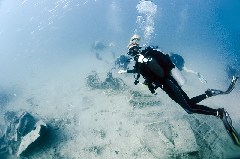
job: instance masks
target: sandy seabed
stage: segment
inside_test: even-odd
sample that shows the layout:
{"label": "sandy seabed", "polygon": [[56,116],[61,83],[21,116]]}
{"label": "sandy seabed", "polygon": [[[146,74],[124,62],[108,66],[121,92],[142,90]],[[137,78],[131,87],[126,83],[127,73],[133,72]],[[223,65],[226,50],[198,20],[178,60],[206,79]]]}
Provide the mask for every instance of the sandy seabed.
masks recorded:
{"label": "sandy seabed", "polygon": [[[189,115],[178,105],[174,102],[161,90],[157,90],[158,96],[151,95],[148,89],[144,86],[140,84],[136,86],[133,83],[134,80],[133,75],[121,75],[117,74],[118,69],[112,70],[113,77],[122,79],[127,85],[126,89],[122,91],[118,91],[103,89],[93,89],[86,86],[86,77],[94,71],[96,71],[103,82],[113,65],[105,60],[100,61],[92,57],[86,57],[83,59],[77,57],[52,71],[50,71],[43,76],[35,74],[31,82],[27,81],[19,87],[22,90],[15,94],[15,98],[4,107],[2,112],[13,111],[28,111],[33,115],[42,119],[48,124],[49,129],[42,139],[23,154],[21,156],[31,159],[37,159],[64,158],[75,159],[79,158],[83,159],[92,158],[111,159],[115,158],[128,159],[186,158],[223,158],[240,157],[240,148],[235,145],[227,133],[220,119],[215,117],[195,114]],[[228,95],[216,97],[203,101],[202,103],[213,108],[223,107],[227,109],[231,116],[237,131],[240,132],[240,117],[239,98],[239,87]],[[182,88],[192,97],[205,91],[211,84],[201,84],[195,76],[184,74],[189,82]],[[141,93],[143,98],[134,96],[132,92],[137,92]],[[218,84],[213,86],[214,89]],[[78,61],[85,61],[81,63]],[[211,83],[215,82],[210,80]]]}

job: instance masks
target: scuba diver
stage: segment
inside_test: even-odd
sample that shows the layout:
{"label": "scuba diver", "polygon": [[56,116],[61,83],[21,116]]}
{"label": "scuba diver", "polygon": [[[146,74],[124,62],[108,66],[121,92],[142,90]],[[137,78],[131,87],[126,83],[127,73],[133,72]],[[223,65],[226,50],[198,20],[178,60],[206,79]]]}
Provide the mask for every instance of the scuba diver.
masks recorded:
{"label": "scuba diver", "polygon": [[115,59],[115,52],[112,50],[117,46],[112,42],[108,44],[108,45],[100,41],[95,41],[93,45],[92,43],[91,50],[95,55],[96,59],[100,60],[104,60],[104,52],[106,52],[110,51],[112,55],[113,59]]}
{"label": "scuba diver", "polygon": [[177,67],[180,71],[184,71],[188,73],[191,73],[197,76],[199,79],[201,83],[207,83],[207,81],[204,77],[204,76],[200,74],[200,73],[186,67],[185,65],[185,61],[181,55],[171,52],[170,54],[170,58],[173,63],[174,63],[175,67]]}
{"label": "scuba diver", "polygon": [[136,35],[133,35],[128,46],[128,55],[132,56],[135,61],[135,67],[131,70],[119,70],[118,74],[119,73],[134,73],[138,75],[136,75],[134,85],[139,83],[140,74],[145,79],[144,84],[146,84],[151,92],[151,93],[156,94],[155,91],[158,88],[160,88],[167,93],[169,97],[181,106],[186,112],[190,114],[195,113],[215,116],[221,118],[226,128],[233,138],[236,143],[240,145],[239,139],[235,130],[232,126],[232,123],[229,114],[222,108],[214,109],[203,105],[197,104],[207,98],[222,94],[226,94],[230,93],[233,89],[238,78],[234,76],[231,83],[229,87],[226,91],[217,90],[213,89],[208,89],[204,94],[191,98],[185,93],[181,87],[184,84],[180,76],[176,73],[175,66],[171,60],[168,54],[164,54],[164,53],[151,47],[147,47],[143,49],[139,46],[140,36]]}
{"label": "scuba diver", "polygon": [[117,67],[120,68],[124,70],[127,70],[128,66],[128,65],[130,62],[130,58],[126,55],[120,55],[115,61],[115,66],[119,66]]}

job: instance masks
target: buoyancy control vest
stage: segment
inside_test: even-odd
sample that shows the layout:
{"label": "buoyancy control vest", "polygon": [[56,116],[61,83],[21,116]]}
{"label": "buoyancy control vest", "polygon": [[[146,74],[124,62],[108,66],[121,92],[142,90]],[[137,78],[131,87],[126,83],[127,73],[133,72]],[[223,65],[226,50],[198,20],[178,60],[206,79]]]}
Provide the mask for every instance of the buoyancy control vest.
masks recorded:
{"label": "buoyancy control vest", "polygon": [[[146,58],[152,58],[163,68],[164,72],[164,77],[167,77],[170,73],[170,72],[175,66],[171,60],[168,54],[164,54],[164,53],[158,50],[151,48],[153,47],[148,47],[143,50],[142,50],[141,54]],[[148,79],[152,81],[154,81],[158,79],[158,77],[156,77],[152,71],[149,68],[148,69],[146,64],[141,64],[140,72],[144,77],[145,78],[149,77]]]}

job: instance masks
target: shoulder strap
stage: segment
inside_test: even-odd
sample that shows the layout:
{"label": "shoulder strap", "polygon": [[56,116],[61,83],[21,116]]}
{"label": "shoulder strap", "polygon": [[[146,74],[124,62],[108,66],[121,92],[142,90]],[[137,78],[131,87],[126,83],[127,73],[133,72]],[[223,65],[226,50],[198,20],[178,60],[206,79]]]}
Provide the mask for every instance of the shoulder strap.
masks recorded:
{"label": "shoulder strap", "polygon": [[134,75],[135,80],[134,83],[136,86],[139,82],[140,75],[139,71],[136,76]]}

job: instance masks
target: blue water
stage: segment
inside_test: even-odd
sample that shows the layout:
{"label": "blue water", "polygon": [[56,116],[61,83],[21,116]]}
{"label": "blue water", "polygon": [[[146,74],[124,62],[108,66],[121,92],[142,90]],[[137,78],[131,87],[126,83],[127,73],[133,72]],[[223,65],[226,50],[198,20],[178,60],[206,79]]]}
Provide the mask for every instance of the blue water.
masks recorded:
{"label": "blue water", "polygon": [[[56,72],[66,61],[70,62],[76,57],[83,57],[90,56],[91,52],[91,47],[96,40],[101,41],[106,44],[113,42],[117,46],[114,51],[118,55],[125,53],[129,38],[135,33],[139,33],[143,38],[144,32],[136,21],[139,14],[136,7],[139,3],[139,0],[62,0],[0,0],[0,88],[5,91],[10,90],[27,83],[31,83],[33,79],[40,78],[46,79],[52,71]],[[147,44],[156,45],[164,51],[169,52],[177,52],[183,55],[192,67],[202,71],[211,83],[216,81],[223,83],[228,79],[225,67],[227,65],[232,65],[237,71],[238,75],[240,71],[240,56],[239,52],[240,48],[240,23],[239,19],[240,11],[240,0],[153,0],[152,2],[157,6],[157,10],[153,17],[154,26],[154,31],[149,38]],[[88,64],[96,65],[90,61],[87,61]],[[215,75],[217,79],[212,79]],[[75,68],[78,69],[87,69],[85,68]],[[78,62],[86,62],[83,60]],[[216,72],[220,72],[219,76]]]}
{"label": "blue water", "polygon": [[[0,37],[1,51],[0,56],[1,70],[11,69],[8,71],[22,71],[14,68],[14,65],[25,63],[25,56],[32,56],[36,55],[42,58],[48,58],[51,54],[54,58],[58,58],[62,54],[78,54],[83,50],[89,49],[94,40],[106,41],[104,42],[113,41],[119,46],[119,54],[124,52],[129,38],[138,27],[136,23],[138,14],[136,8],[139,1],[135,0],[129,1],[125,0],[121,1],[99,0],[65,1],[55,0],[50,2],[45,0],[41,1],[31,1],[27,0],[23,1],[10,1],[2,0],[0,3]],[[196,49],[204,55],[225,60],[221,63],[229,62],[237,68],[239,65],[239,45],[240,23],[238,19],[240,2],[236,0],[227,1],[225,0],[212,0],[207,1],[195,0],[175,0],[167,1],[153,1],[157,6],[157,12],[154,17],[154,32],[151,36],[150,43],[158,46],[166,51],[176,51],[186,55],[192,49]],[[138,33],[143,33],[138,29]]]}

